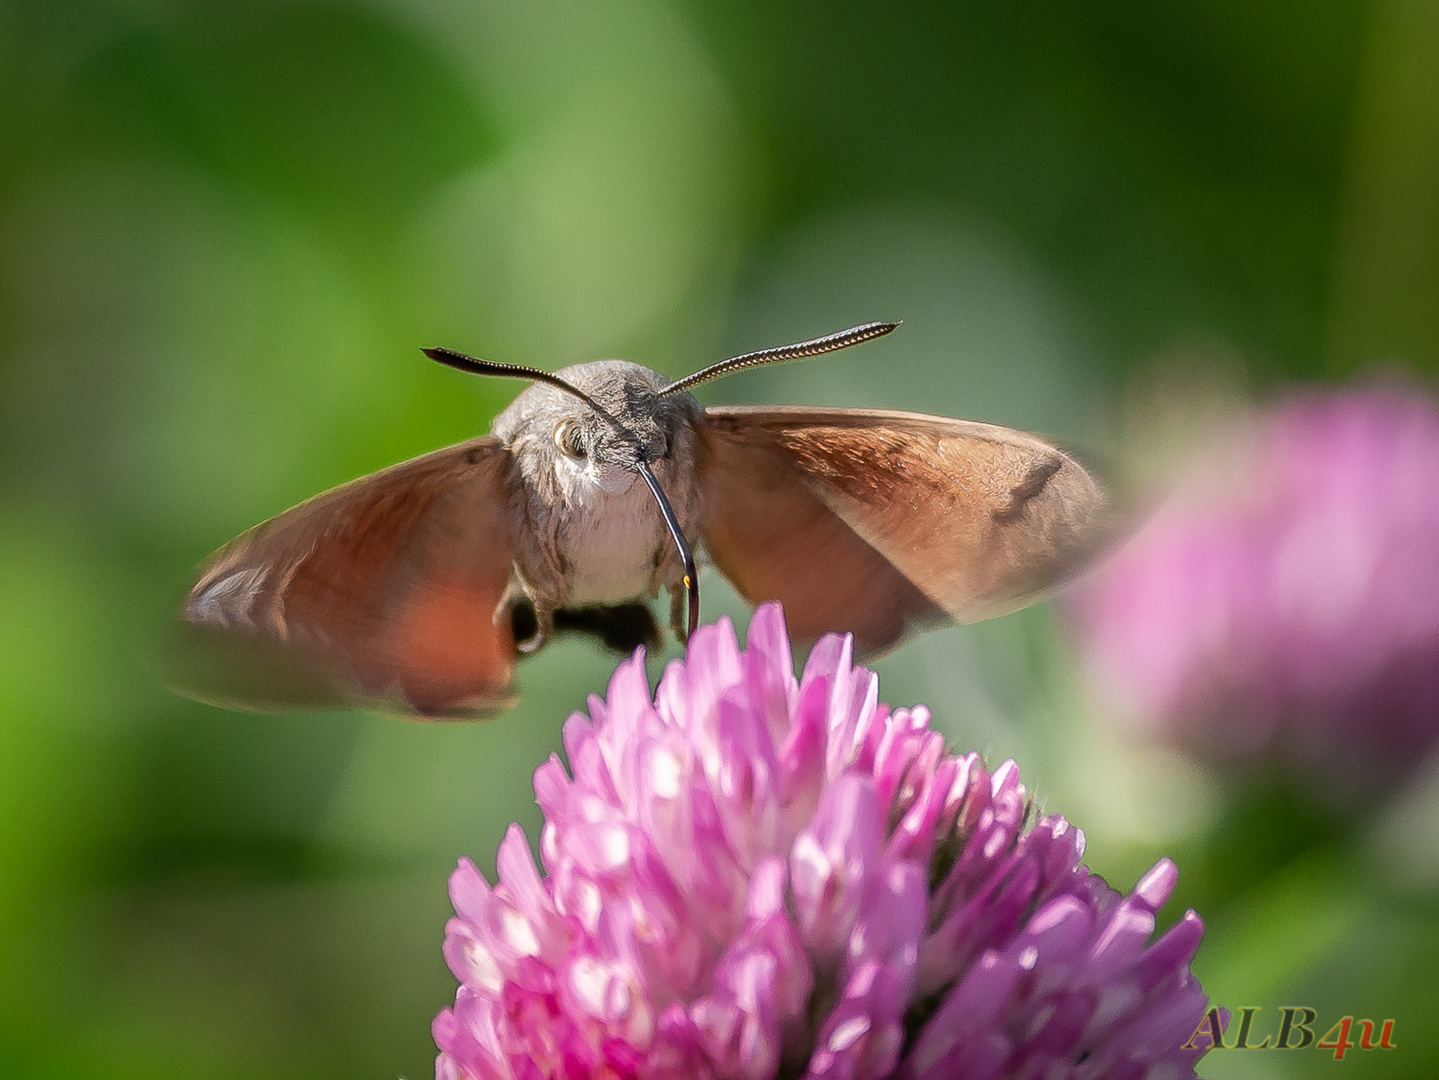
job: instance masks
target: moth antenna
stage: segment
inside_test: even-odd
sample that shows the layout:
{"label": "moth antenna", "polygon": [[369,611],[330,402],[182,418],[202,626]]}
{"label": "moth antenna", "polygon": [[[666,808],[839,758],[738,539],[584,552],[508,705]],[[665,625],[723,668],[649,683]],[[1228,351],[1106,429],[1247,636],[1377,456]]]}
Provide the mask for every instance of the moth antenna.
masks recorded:
{"label": "moth antenna", "polygon": [[446,348],[422,348],[426,356],[440,363],[465,372],[478,375],[519,378],[547,383],[580,398],[607,419],[611,419],[603,408],[587,394],[553,373],[526,366],[489,361]]}
{"label": "moth antenna", "polygon": [[521,378],[552,385],[581,399],[640,452],[635,469],[645,481],[657,503],[664,521],[681,557],[684,568],[683,581],[687,591],[687,638],[697,630],[699,615],[699,595],[698,576],[693,554],[672,507],[643,455],[643,447],[634,433],[589,395],[553,373],[526,366],[488,361],[446,348],[424,348],[424,354],[435,361],[468,373],[493,376]]}
{"label": "moth antenna", "polygon": [[871,322],[817,338],[739,355],[711,365],[671,383],[658,392],[657,396],[664,396],[745,368],[800,359],[835,351],[872,340],[890,333],[899,326],[900,322]]}

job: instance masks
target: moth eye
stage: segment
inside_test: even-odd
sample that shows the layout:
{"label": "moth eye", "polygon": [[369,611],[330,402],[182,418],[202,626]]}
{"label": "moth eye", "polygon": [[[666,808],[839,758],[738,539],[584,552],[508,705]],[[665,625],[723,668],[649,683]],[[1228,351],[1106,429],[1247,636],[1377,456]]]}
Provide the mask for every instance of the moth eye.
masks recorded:
{"label": "moth eye", "polygon": [[554,429],[554,441],[557,448],[568,457],[575,459],[584,459],[587,455],[587,451],[581,440],[581,430],[578,422],[572,419],[563,421]]}

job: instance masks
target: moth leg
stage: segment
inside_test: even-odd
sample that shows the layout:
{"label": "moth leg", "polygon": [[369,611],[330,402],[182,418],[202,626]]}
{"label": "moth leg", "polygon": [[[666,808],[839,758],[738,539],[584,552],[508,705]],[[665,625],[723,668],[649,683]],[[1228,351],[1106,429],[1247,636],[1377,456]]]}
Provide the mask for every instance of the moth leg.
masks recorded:
{"label": "moth leg", "polygon": [[554,616],[552,610],[537,603],[529,597],[522,594],[513,599],[508,613],[517,652],[527,655],[533,653],[543,646],[554,632]]}
{"label": "moth leg", "polygon": [[676,639],[682,645],[687,644],[688,638],[687,609],[687,592],[683,585],[677,583],[666,586],[670,599],[670,628]]}

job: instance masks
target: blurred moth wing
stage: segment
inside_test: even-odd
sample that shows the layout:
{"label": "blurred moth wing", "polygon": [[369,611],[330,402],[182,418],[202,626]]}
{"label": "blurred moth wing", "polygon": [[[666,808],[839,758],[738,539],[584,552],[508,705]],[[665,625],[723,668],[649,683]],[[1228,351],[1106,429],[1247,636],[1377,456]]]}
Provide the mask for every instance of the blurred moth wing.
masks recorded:
{"label": "blurred moth wing", "polygon": [[263,710],[363,706],[435,717],[488,715],[511,704],[515,641],[505,602],[516,549],[511,505],[517,483],[511,456],[494,437],[484,437],[431,453],[330,490],[244,533],[206,561],[186,601],[183,686],[189,695],[215,703]]}
{"label": "blurred moth wing", "polygon": [[794,636],[811,639],[835,627],[852,631],[860,655],[873,655],[891,648],[910,632],[952,620],[967,623],[1018,610],[1054,588],[1091,557],[1106,531],[1103,493],[1092,477],[1071,457],[1034,436],[999,426],[904,412],[793,407],[718,407],[707,410],[701,433],[697,473],[702,495],[701,535],[710,558],[748,602],[779,598]]}

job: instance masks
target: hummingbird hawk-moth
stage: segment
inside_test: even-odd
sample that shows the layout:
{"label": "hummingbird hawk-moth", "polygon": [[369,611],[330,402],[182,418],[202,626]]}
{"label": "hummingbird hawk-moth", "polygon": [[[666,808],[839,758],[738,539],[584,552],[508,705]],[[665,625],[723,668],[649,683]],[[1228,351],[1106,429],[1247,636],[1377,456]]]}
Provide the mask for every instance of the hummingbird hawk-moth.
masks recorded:
{"label": "hummingbird hawk-moth", "polygon": [[659,631],[646,601],[668,591],[671,628],[682,641],[696,628],[699,612],[698,576],[690,539],[749,603],[780,600],[792,635],[811,640],[830,630],[853,633],[859,655],[883,653],[911,631],[949,621],[968,622],[1016,610],[1058,584],[1093,552],[1104,530],[1104,495],[1076,460],[1033,435],[994,425],[898,411],[784,407],[700,406],[688,389],[734,370],[829,352],[889,333],[897,323],[870,323],[821,338],[734,357],[673,382],[641,365],[613,359],[581,364],[554,373],[485,361],[444,349],[425,349],[431,358],[468,372],[526,378],[532,382],[496,419],[490,434],[407,461],[319,495],[242,534],[205,562],[183,608],[190,651],[204,657],[186,678],[195,697],[255,709],[368,705],[430,717],[485,715],[509,703],[515,663],[561,630],[589,631],[620,650],[658,641]]}

